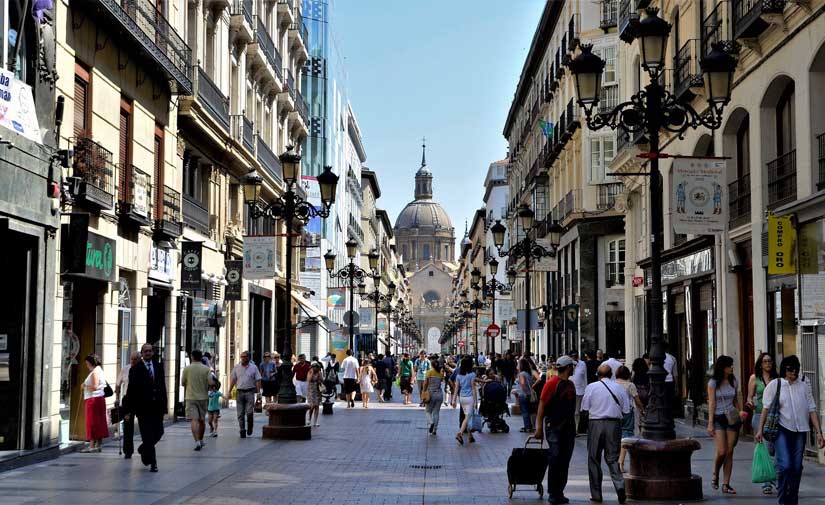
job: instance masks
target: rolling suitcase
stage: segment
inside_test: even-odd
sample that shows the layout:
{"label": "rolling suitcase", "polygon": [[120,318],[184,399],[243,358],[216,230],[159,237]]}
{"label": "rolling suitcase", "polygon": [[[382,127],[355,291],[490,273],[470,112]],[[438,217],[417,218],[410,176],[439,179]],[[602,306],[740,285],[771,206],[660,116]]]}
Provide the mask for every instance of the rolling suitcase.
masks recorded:
{"label": "rolling suitcase", "polygon": [[[543,447],[543,440],[538,440],[531,436],[526,439],[524,448],[514,448],[507,462],[508,490],[508,497],[511,499],[517,485],[526,485],[535,486],[540,498],[543,498],[543,482],[548,466],[549,449]],[[527,446],[536,444],[540,445],[539,449]]]}

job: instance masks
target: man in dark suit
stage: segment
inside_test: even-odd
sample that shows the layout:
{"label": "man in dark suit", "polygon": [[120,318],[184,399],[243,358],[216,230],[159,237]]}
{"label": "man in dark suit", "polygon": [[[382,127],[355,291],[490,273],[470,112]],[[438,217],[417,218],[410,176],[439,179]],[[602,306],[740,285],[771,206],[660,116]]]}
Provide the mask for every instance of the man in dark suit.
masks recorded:
{"label": "man in dark suit", "polygon": [[143,464],[150,467],[151,472],[158,472],[156,457],[155,446],[164,433],[163,426],[163,417],[167,412],[167,394],[163,366],[153,360],[154,353],[152,344],[146,344],[142,345],[140,362],[130,368],[129,375],[128,402],[130,409],[137,416],[142,443],[138,448]]}

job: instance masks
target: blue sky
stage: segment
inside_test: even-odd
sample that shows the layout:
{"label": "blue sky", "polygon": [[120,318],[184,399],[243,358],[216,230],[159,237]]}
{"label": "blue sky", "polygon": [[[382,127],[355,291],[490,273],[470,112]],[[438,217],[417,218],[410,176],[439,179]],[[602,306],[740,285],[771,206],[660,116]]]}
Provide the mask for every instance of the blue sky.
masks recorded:
{"label": "blue sky", "polygon": [[333,16],[333,32],[345,60],[348,94],[361,129],[368,158],[366,165],[378,173],[382,194],[378,205],[388,211],[393,221],[403,207],[413,199],[413,179],[421,158],[421,137],[427,137],[427,162],[434,175],[435,199],[442,203],[452,219],[458,241],[463,236],[464,224],[482,204],[484,178],[489,163],[506,156],[506,143],[501,133],[526,55],[545,2],[541,0],[336,0]]}

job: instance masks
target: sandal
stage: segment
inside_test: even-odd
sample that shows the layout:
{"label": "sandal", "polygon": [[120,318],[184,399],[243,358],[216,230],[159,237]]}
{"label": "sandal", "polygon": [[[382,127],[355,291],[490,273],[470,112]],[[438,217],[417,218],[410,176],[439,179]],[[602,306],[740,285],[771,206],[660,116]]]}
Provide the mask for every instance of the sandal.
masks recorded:
{"label": "sandal", "polygon": [[461,435],[460,433],[456,435],[456,439],[460,445],[464,445],[464,442],[462,434]]}
{"label": "sandal", "polygon": [[711,486],[714,490],[718,490],[719,488],[719,479],[718,474],[714,474],[711,481]]}
{"label": "sandal", "polygon": [[473,437],[471,433],[469,437],[469,442],[471,443],[475,443],[476,441],[474,437]]}
{"label": "sandal", "polygon": [[772,487],[766,487],[762,489],[762,494],[765,495],[773,495],[773,491]]}
{"label": "sandal", "polygon": [[722,486],[722,490],[723,494],[728,494],[735,495],[737,491],[728,484],[723,484]]}

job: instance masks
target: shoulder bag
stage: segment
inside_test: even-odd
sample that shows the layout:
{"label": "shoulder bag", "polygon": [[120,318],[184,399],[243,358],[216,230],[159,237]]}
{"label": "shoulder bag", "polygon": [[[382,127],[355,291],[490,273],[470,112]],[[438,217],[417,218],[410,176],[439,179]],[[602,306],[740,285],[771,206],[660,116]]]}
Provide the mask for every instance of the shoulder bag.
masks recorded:
{"label": "shoulder bag", "polygon": [[618,406],[619,406],[620,410],[622,409],[622,404],[610,388],[605,382],[600,380],[600,381],[603,385],[608,391]]}
{"label": "shoulder bag", "polygon": [[777,379],[777,385],[776,394],[768,410],[762,432],[765,439],[771,442],[775,442],[778,437],[779,432],[780,402],[781,379]]}
{"label": "shoulder bag", "polygon": [[108,398],[114,395],[114,391],[107,381],[106,384],[103,390],[104,394],[104,397]]}

